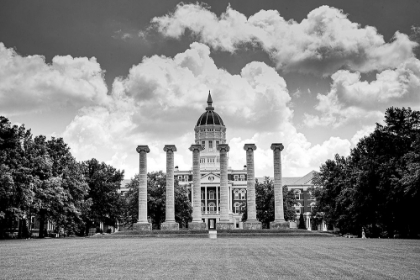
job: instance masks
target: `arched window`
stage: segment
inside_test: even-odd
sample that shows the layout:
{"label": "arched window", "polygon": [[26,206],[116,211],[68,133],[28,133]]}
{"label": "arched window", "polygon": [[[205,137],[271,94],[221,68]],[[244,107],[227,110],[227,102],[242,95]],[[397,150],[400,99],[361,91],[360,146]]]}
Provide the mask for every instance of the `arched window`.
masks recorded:
{"label": "arched window", "polygon": [[310,203],[311,213],[316,206],[316,203],[314,202],[312,202]]}
{"label": "arched window", "polygon": [[234,191],[234,198],[235,200],[239,200],[239,191],[240,190],[236,189]]}
{"label": "arched window", "polygon": [[294,192],[295,196],[295,199],[300,200],[301,200],[301,190],[297,189],[299,190],[295,190]]}
{"label": "arched window", "polygon": [[299,202],[295,204],[294,207],[297,214],[300,214],[301,213],[301,209],[302,207],[301,202],[300,204]]}
{"label": "arched window", "polygon": [[216,207],[215,203],[211,202],[208,204],[209,211],[216,211]]}
{"label": "arched window", "polygon": [[245,189],[241,189],[240,194],[240,198],[241,200],[245,200],[246,199],[246,195],[244,194],[246,194],[246,190]]}
{"label": "arched window", "polygon": [[215,192],[212,190],[210,190],[209,193],[209,199],[211,200],[215,199]]}
{"label": "arched window", "polygon": [[201,211],[204,212],[205,212],[205,205],[202,201],[201,203]]}
{"label": "arched window", "polygon": [[234,204],[234,210],[233,208],[234,213],[239,214],[241,211],[240,212],[241,208],[240,210],[241,206],[241,203],[237,202],[235,203]]}

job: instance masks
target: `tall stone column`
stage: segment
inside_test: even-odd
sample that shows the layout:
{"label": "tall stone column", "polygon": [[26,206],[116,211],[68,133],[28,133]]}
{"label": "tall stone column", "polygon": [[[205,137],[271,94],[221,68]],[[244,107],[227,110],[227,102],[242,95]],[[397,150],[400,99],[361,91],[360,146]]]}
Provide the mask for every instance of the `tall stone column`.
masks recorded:
{"label": "tall stone column", "polygon": [[200,151],[204,149],[200,144],[193,144],[189,149],[193,154],[192,158],[193,162],[193,205],[192,222],[188,223],[188,228],[194,230],[204,230],[207,228],[205,223],[202,221],[201,208],[201,185],[200,162]]}
{"label": "tall stone column", "polygon": [[228,157],[227,152],[228,154],[230,148],[228,144],[220,144],[216,147],[220,152],[220,220],[216,228],[221,230],[228,229],[233,229],[234,225],[232,221],[230,221],[229,216],[229,203],[228,172]]}
{"label": "tall stone column", "polygon": [[270,228],[272,229],[285,228],[289,228],[289,223],[285,221],[284,217],[283,200],[282,172],[281,156],[281,152],[285,147],[280,143],[274,143],[270,146],[273,151],[274,163],[274,186],[275,208],[275,220],[272,222],[270,222]]}
{"label": "tall stone column", "polygon": [[179,224],[175,222],[175,213],[174,190],[174,154],[177,150],[175,145],[165,145],[164,149],[163,149],[166,153],[166,201],[165,222],[161,224],[161,230],[179,230]]}
{"label": "tall stone column", "polygon": [[255,180],[254,157],[254,152],[257,148],[255,144],[245,144],[244,149],[246,152],[247,176],[247,220],[244,224],[244,229],[262,229],[262,224],[256,218],[256,207],[255,184]]}
{"label": "tall stone column", "polygon": [[140,145],[135,149],[139,154],[139,205],[138,222],[133,225],[134,230],[143,231],[148,231],[152,230],[152,225],[148,222],[147,215],[147,153],[151,152],[147,145]]}

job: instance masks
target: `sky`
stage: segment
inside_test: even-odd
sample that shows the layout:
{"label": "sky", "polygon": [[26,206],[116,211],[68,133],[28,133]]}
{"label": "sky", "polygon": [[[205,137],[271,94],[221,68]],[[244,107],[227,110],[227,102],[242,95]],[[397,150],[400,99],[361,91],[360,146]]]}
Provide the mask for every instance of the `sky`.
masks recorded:
{"label": "sky", "polygon": [[383,123],[385,110],[390,107],[409,107],[420,110],[420,16],[420,0],[389,1],[327,1],[309,0],[287,1],[219,1],[195,2],[126,0],[120,1],[49,1],[0,1],[0,115],[7,117],[14,124],[24,124],[35,135],[63,137],[77,160],[97,159],[125,171],[125,179],[132,178],[138,171],[137,145],[149,145],[148,171],[166,170],[164,144],[176,144],[175,163],[181,169],[191,169],[192,156],[188,148],[194,141],[194,127],[198,118],[205,110],[208,91],[212,94],[215,110],[222,118],[227,128],[227,142],[230,146],[229,166],[240,170],[245,163],[244,143],[256,143],[255,160],[256,176],[273,176],[273,154],[270,143],[283,143],[282,164],[283,176],[303,176],[337,154],[347,156],[360,139],[373,131],[376,123]]}

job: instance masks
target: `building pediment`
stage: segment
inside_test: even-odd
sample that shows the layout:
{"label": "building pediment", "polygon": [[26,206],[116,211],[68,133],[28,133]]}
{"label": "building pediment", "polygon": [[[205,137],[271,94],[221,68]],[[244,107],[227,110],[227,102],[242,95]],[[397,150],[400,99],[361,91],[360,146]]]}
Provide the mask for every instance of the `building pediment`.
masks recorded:
{"label": "building pediment", "polygon": [[217,175],[211,172],[202,176],[201,181],[202,185],[203,183],[220,184],[220,176]]}

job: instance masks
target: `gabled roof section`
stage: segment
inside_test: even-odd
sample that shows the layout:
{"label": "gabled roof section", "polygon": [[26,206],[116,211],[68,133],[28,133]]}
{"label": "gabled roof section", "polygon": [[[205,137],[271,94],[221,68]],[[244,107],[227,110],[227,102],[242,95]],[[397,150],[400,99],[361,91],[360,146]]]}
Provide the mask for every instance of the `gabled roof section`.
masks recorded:
{"label": "gabled roof section", "polygon": [[312,181],[315,171],[312,171],[310,172],[293,183],[292,185],[309,185],[313,184]]}
{"label": "gabled roof section", "polygon": [[211,172],[206,174],[201,177],[201,183],[220,183],[220,176],[219,176],[214,173]]}

